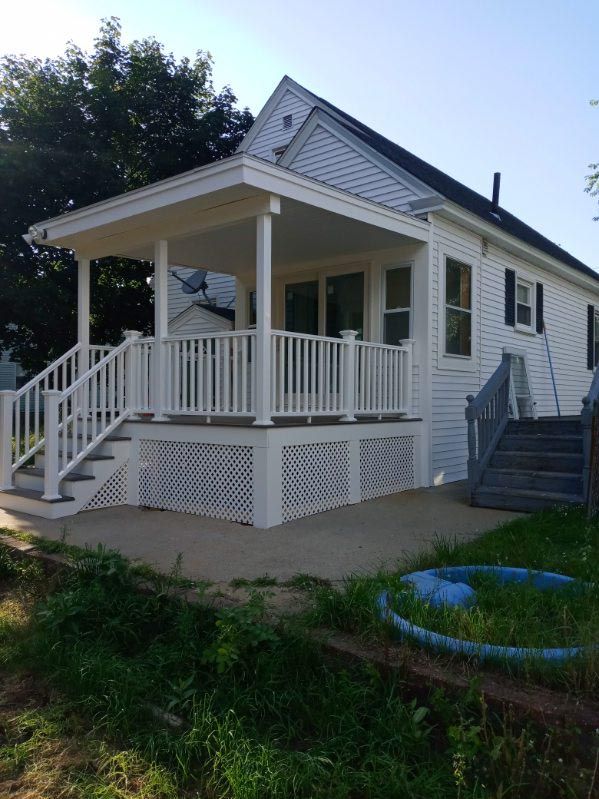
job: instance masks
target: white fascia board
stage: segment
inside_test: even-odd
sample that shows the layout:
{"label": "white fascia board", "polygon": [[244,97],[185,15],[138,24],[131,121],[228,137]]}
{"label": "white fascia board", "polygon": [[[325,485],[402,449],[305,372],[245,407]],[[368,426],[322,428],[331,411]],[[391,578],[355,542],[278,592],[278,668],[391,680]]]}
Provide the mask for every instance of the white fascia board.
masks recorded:
{"label": "white fascia board", "polygon": [[320,126],[341,140],[349,147],[370,161],[387,174],[421,197],[429,196],[433,193],[432,189],[398,165],[379,153],[336,121],[328,111],[323,111],[317,107],[311,113],[277,163],[281,166],[288,168],[316,128]]}
{"label": "white fascia board", "polygon": [[583,273],[536,248],[484,221],[455,204],[446,202],[441,209],[435,211],[441,216],[455,223],[476,233],[498,247],[514,255],[547,271],[594,293],[599,295],[599,272],[597,280]]}
{"label": "white fascia board", "polygon": [[36,228],[46,231],[46,236],[42,243],[46,245],[52,245],[52,241],[69,236],[97,227],[173,204],[237,185],[242,182],[244,155],[235,155],[221,161],[201,167],[82,208],[35,224]]}
{"label": "white fascia board", "polygon": [[271,213],[279,213],[275,194],[292,199],[423,241],[427,241],[428,231],[427,223],[408,215],[325,184],[244,153],[78,210],[37,224],[37,229],[45,229],[47,233],[43,243],[50,246],[66,237],[84,233],[100,226],[122,220],[126,220],[148,211],[155,211],[173,204],[237,185],[246,185],[271,195]]}
{"label": "white fascia board", "polygon": [[258,189],[291,199],[403,235],[424,242],[428,241],[428,223],[409,214],[395,210],[316,180],[257,158],[246,156],[247,161],[244,167],[244,183]]}

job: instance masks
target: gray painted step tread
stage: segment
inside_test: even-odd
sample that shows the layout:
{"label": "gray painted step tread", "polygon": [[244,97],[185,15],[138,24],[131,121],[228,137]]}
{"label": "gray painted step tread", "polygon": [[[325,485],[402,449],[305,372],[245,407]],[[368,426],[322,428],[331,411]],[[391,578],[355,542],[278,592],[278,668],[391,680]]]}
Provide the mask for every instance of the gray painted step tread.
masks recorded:
{"label": "gray painted step tread", "polygon": [[[23,474],[38,477],[44,477],[45,473],[45,469],[42,467],[25,467],[17,470],[16,474]],[[92,480],[96,478],[92,475],[88,475],[75,472],[71,472],[61,480],[74,482]]]}
{"label": "gray painted step tread", "polygon": [[528,469],[504,467],[491,467],[486,468],[485,473],[489,473],[510,475],[526,477],[539,478],[547,477],[554,478],[563,478],[582,477],[580,470],[566,471],[547,471],[536,469]]}
{"label": "gray painted step tread", "polygon": [[[110,442],[131,441],[131,436],[112,435],[108,435],[100,443],[106,442]],[[80,439],[83,437],[82,434],[78,434],[77,438]]]}
{"label": "gray painted step tread", "polygon": [[3,494],[10,494],[10,495],[39,501],[50,504],[55,504],[57,503],[74,501],[74,497],[62,495],[60,499],[50,500],[42,499],[44,492],[31,489],[23,488],[13,488],[4,491],[0,491],[0,496]]}
{"label": "gray painted step tread", "polygon": [[550,451],[546,451],[514,450],[505,449],[503,450],[497,450],[494,452],[501,454],[502,456],[506,456],[510,455],[519,457],[522,456],[526,456],[548,458],[555,460],[556,459],[562,459],[565,457],[581,459],[582,455],[581,453],[572,452]]}
{"label": "gray painted step tread", "polygon": [[[91,453],[86,456],[83,460],[95,461],[114,460],[114,456],[110,455],[106,455]],[[72,452],[68,451],[67,455],[70,459],[72,456]],[[62,454],[62,450],[59,453],[60,457]]]}
{"label": "gray painted step tread", "polygon": [[486,486],[482,486],[475,489],[475,494],[499,495],[507,497],[516,497],[541,499],[557,503],[561,501],[568,502],[583,502],[582,495],[571,494],[567,493],[551,492],[528,489],[520,489],[512,488],[506,489],[502,487]]}

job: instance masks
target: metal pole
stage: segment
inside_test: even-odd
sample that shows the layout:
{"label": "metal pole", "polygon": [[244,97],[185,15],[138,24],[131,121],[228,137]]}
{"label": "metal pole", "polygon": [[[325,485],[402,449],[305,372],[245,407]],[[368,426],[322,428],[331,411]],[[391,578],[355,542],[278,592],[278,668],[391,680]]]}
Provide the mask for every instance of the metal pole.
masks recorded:
{"label": "metal pole", "polygon": [[558,417],[561,417],[560,407],[558,397],[554,373],[550,351],[546,327],[544,322],[543,325],[543,331],[545,339],[546,348],[550,370],[552,380],[553,390],[555,398],[557,410]]}

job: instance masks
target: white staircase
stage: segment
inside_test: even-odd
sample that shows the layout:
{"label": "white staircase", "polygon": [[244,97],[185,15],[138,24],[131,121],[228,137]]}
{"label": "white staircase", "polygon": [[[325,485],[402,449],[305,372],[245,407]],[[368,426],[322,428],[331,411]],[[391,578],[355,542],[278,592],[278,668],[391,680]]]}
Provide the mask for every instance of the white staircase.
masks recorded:
{"label": "white staircase", "polygon": [[80,345],[75,346],[18,391],[0,391],[0,507],[48,518],[58,518],[74,514],[85,508],[106,482],[125,464],[129,457],[129,438],[118,434],[117,429],[124,420],[130,416],[136,403],[133,380],[135,349],[135,335],[131,334],[119,347],[101,350],[98,361],[89,368],[89,353],[83,353]]}

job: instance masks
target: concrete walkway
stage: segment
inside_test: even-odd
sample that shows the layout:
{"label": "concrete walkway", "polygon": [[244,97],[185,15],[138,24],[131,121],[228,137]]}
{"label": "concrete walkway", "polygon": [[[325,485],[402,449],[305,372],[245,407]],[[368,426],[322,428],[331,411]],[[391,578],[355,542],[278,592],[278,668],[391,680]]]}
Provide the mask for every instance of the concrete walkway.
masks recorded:
{"label": "concrete walkway", "polygon": [[141,560],[166,573],[170,570],[178,553],[182,554],[183,576],[224,584],[235,578],[253,579],[267,574],[284,582],[300,572],[338,581],[348,573],[373,570],[384,564],[392,565],[399,558],[417,553],[428,546],[435,535],[467,539],[519,515],[511,512],[470,507],[466,501],[466,483],[454,483],[445,486],[404,492],[323,513],[264,530],[225,521],[166,511],[144,510],[128,506],[86,512],[59,520],[48,520],[0,509],[0,527],[29,532],[52,539],[60,538],[66,529],[66,542],[82,546],[101,543],[116,549],[129,558]]}

